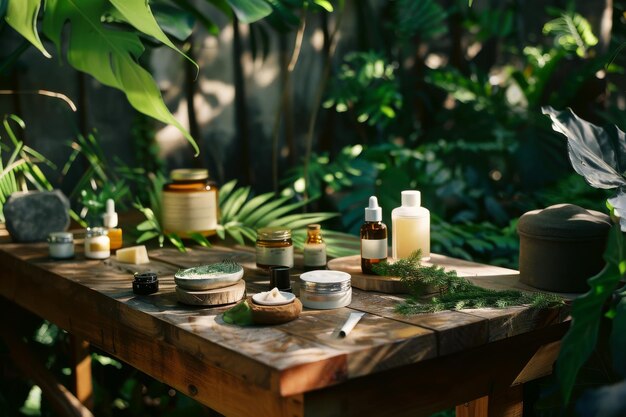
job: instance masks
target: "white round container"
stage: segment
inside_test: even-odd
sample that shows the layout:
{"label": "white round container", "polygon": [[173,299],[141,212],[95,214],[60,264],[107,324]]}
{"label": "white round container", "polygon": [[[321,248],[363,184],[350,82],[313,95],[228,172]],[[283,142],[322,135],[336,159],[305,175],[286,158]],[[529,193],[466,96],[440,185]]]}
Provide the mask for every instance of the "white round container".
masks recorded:
{"label": "white round container", "polygon": [[86,258],[93,259],[105,259],[110,257],[110,240],[107,234],[107,229],[100,227],[96,227],[94,228],[88,228],[86,234],[84,245],[84,253]]}
{"label": "white round container", "polygon": [[324,270],[316,270],[304,273],[300,277],[300,299],[304,307],[315,309],[330,309],[339,308],[347,306],[351,303],[352,292],[351,287],[351,278],[350,274],[340,271]]}
{"label": "white round container", "polygon": [[49,256],[54,259],[68,259],[74,257],[74,245],[73,234],[68,232],[54,232],[49,234],[48,238],[49,248]]}

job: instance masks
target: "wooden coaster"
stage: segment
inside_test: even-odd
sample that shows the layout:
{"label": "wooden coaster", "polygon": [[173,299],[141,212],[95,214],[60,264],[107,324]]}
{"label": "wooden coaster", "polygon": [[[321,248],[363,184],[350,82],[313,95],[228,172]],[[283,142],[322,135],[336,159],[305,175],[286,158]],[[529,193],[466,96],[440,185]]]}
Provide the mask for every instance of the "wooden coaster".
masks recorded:
{"label": "wooden coaster", "polygon": [[299,299],[295,298],[293,302],[287,304],[276,306],[267,306],[256,304],[252,299],[252,297],[248,297],[247,302],[251,310],[253,321],[257,324],[282,324],[297,319],[302,311],[302,305]]}
{"label": "wooden coaster", "polygon": [[[389,277],[363,274],[361,270],[361,260],[360,255],[351,256],[333,259],[328,262],[328,269],[343,271],[351,274],[351,286],[366,291],[374,291],[391,294],[404,294],[409,293],[399,277]],[[421,262],[425,266],[436,265],[444,267],[447,270],[456,270],[458,276],[467,278],[474,277],[488,277],[492,278],[509,277],[517,277],[519,273],[514,270],[457,259],[437,254],[431,254],[430,260]],[[436,288],[426,289],[426,293],[432,293],[436,292]]]}
{"label": "wooden coaster", "polygon": [[216,306],[235,303],[239,301],[245,296],[246,288],[245,281],[240,280],[233,285],[226,287],[201,291],[192,291],[183,289],[177,286],[176,289],[176,293],[178,301],[184,304],[193,305]]}

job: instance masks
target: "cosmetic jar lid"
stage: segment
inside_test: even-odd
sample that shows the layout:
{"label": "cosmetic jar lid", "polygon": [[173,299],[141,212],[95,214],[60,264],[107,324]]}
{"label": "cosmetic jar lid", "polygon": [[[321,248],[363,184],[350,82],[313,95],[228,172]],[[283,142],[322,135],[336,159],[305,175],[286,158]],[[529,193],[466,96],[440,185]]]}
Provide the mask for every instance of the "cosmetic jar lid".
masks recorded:
{"label": "cosmetic jar lid", "polygon": [[291,268],[286,266],[272,266],[269,268],[270,278],[270,290],[275,287],[282,291],[291,291],[290,272]]}
{"label": "cosmetic jar lid", "polygon": [[48,239],[47,239],[49,243],[73,243],[73,234],[69,232],[53,232],[49,234]]}
{"label": "cosmetic jar lid", "polygon": [[94,227],[92,228],[87,228],[86,233],[86,237],[106,236],[108,233],[107,229],[106,229],[102,227]]}
{"label": "cosmetic jar lid", "polygon": [[301,288],[306,291],[317,293],[330,293],[345,292],[351,288],[351,275],[345,272],[330,270],[316,270],[302,273],[300,277],[301,283]]}
{"label": "cosmetic jar lid", "polygon": [[263,240],[283,240],[291,238],[291,230],[279,227],[266,227],[260,229],[257,231],[258,235],[258,239]]}
{"label": "cosmetic jar lid", "polygon": [[207,169],[173,169],[170,174],[172,180],[177,181],[196,181],[208,179],[209,174]]}
{"label": "cosmetic jar lid", "polygon": [[134,274],[134,282],[141,283],[153,283],[159,280],[156,273],[154,272],[146,272],[140,273],[138,272]]}

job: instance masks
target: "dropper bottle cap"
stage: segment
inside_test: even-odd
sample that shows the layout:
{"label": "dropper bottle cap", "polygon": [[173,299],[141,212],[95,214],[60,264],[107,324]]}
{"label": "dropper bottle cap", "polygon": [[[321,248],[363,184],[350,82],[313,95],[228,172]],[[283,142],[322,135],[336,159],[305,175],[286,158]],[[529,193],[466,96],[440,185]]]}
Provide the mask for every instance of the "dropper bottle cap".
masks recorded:
{"label": "dropper bottle cap", "polygon": [[365,209],[365,221],[372,222],[382,221],[382,208],[378,206],[377,196],[371,196],[369,199],[369,205]]}
{"label": "dropper bottle cap", "polygon": [[106,202],[106,211],[103,217],[103,223],[105,228],[112,229],[118,226],[118,215],[115,211],[115,203],[113,199],[108,199]]}
{"label": "dropper bottle cap", "polygon": [[406,190],[401,192],[401,200],[402,206],[407,207],[420,207],[421,203],[421,196],[420,191],[412,190]]}

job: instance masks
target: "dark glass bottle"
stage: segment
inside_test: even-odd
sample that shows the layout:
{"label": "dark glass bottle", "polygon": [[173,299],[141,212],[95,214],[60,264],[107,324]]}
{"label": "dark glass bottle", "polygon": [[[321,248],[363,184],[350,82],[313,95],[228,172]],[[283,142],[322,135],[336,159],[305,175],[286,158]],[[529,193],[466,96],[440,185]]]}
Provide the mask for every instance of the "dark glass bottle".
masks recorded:
{"label": "dark glass bottle", "polygon": [[369,201],[369,205],[365,210],[365,221],[360,230],[361,248],[361,269],[364,274],[375,274],[372,268],[376,264],[387,261],[388,239],[387,227],[382,221],[382,210],[378,205],[376,197],[372,196]]}

